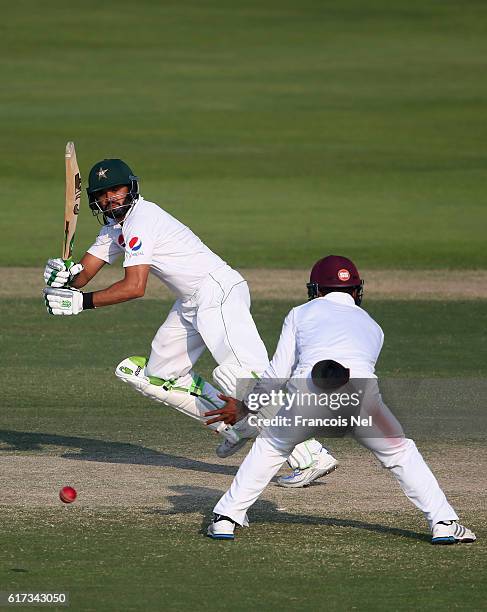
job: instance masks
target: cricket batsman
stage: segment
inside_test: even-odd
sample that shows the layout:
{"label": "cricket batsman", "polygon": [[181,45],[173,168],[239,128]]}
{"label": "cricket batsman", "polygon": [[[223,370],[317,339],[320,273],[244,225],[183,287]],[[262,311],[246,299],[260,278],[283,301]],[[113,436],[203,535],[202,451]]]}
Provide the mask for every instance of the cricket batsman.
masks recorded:
{"label": "cricket batsman", "polygon": [[[311,272],[308,288],[309,301],[291,310],[284,322],[278,346],[270,364],[253,391],[267,391],[274,380],[277,387],[287,380],[287,389],[295,394],[300,387],[320,398],[319,414],[337,419],[337,414],[321,401],[325,397],[319,389],[342,387],[346,383],[360,383],[360,390],[363,394],[359,411],[364,420],[350,430],[357,441],[372,452],[384,467],[392,472],[404,493],[424,514],[431,530],[433,544],[450,544],[476,541],[475,534],[457,522],[458,517],[413,441],[406,438],[398,421],[383,402],[378,388],[375,365],[383,345],[383,329],[360,307],[364,285],[353,262],[344,257],[328,256],[316,263]],[[288,402],[278,413],[279,421],[263,428],[237,473],[230,488],[214,507],[214,518],[208,529],[208,535],[215,539],[234,539],[235,525],[248,526],[247,512],[289,456],[295,446],[317,432],[315,425],[296,427],[293,423],[301,422],[309,410]],[[234,418],[247,411],[244,404],[227,397],[226,415],[234,410]]]}
{"label": "cricket batsman", "polygon": [[[44,275],[47,286],[44,293],[48,313],[55,315],[77,315],[84,310],[95,309],[143,297],[150,272],[176,294],[177,299],[153,340],[149,358],[133,356],[123,360],[116,368],[116,376],[148,397],[172,407],[204,423],[206,413],[225,405],[217,389],[193,371],[193,366],[207,347],[218,365],[213,372],[213,379],[227,395],[236,395],[237,380],[259,376],[268,366],[268,356],[250,312],[250,293],[245,279],[205,245],[191,230],[154,203],[146,200],[139,194],[139,180],[126,163],[119,159],[104,159],[94,165],[90,172],[87,190],[89,207],[102,226],[97,238],[79,263],[61,259],[49,259]],[[314,439],[296,449],[294,468],[302,473],[301,486],[325,474],[336,465],[336,460]],[[103,290],[92,292],[79,291],[107,264],[112,264],[120,255],[124,256],[124,278]],[[234,453],[246,443],[251,434],[242,435],[235,429],[220,421],[208,424],[224,437],[217,449],[218,456],[225,457]]]}

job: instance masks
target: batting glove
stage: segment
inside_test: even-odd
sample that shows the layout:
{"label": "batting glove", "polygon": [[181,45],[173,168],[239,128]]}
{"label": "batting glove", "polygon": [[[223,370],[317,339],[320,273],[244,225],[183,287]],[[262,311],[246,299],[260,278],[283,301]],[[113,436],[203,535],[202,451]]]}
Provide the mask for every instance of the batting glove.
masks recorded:
{"label": "batting glove", "polygon": [[46,307],[49,314],[58,315],[75,315],[80,313],[83,309],[83,293],[76,289],[55,288],[47,287],[43,290]]}
{"label": "batting glove", "polygon": [[81,263],[75,264],[71,259],[64,260],[60,258],[55,259],[49,259],[46,265],[44,273],[44,280],[48,286],[57,287],[67,287],[79,273],[84,269]]}

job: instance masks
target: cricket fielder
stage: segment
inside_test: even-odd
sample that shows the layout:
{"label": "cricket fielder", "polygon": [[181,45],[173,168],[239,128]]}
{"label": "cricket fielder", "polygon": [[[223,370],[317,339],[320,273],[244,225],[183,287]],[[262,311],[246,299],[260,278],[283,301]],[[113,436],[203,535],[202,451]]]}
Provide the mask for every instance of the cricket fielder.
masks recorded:
{"label": "cricket fielder", "polygon": [[[44,276],[47,286],[44,292],[48,312],[54,315],[75,315],[84,310],[102,307],[144,296],[149,272],[155,275],[176,294],[177,300],[153,340],[149,359],[142,357],[129,357],[116,367],[116,376],[143,394],[170,406],[204,423],[206,412],[224,405],[216,388],[193,372],[192,368],[207,346],[218,365],[213,372],[213,378],[227,394],[235,394],[237,379],[257,377],[268,366],[268,356],[250,312],[250,293],[244,278],[204,244],[191,230],[155,204],[146,200],[140,195],[138,178],[121,159],[105,159],[94,165],[90,172],[87,191],[90,210],[102,224],[98,237],[79,263],[50,258],[46,266]],[[317,441],[309,441],[295,452],[309,478],[313,479],[323,474],[322,463],[337,463]],[[124,278],[102,291],[81,293],[80,289],[92,279],[106,263],[112,264],[120,255],[124,255]],[[209,425],[225,437],[216,452],[224,458],[236,452],[248,440],[230,426],[218,421]]]}
{"label": "cricket fielder", "polygon": [[[316,263],[311,272],[310,281],[307,285],[310,299],[307,303],[292,309],[285,319],[277,349],[269,366],[256,386],[268,390],[272,380],[286,380],[288,391],[295,391],[301,384],[309,391],[326,388],[315,376],[318,366],[333,364],[332,372],[344,374],[340,386],[346,381],[365,381],[360,415],[366,416],[367,427],[362,422],[352,429],[352,434],[359,443],[373,452],[382,465],[393,473],[406,496],[423,512],[432,531],[432,544],[451,544],[459,542],[473,542],[477,536],[457,522],[458,517],[412,440],[406,438],[399,423],[383,402],[378,387],[374,368],[383,344],[383,333],[380,327],[360,306],[364,285],[355,266],[349,259],[337,256],[328,256]],[[303,408],[289,408],[289,402],[278,414],[281,420],[263,429],[239,469],[230,488],[222,497],[214,508],[214,518],[208,529],[208,535],[215,539],[233,539],[235,525],[248,525],[247,511],[257,499],[288,457],[294,446],[316,432],[316,427],[292,427],[293,421],[307,413]],[[229,399],[226,411],[241,409],[242,404]],[[332,412],[320,403],[320,414],[335,416]],[[282,420],[284,416],[291,420],[286,423]]]}

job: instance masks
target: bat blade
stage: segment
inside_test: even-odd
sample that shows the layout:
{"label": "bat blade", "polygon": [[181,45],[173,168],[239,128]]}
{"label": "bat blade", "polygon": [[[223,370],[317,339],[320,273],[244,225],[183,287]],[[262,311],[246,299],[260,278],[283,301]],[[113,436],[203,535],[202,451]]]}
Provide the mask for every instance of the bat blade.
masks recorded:
{"label": "bat blade", "polygon": [[62,254],[62,259],[70,259],[72,255],[76,226],[80,207],[81,195],[81,179],[77,161],[75,147],[73,142],[67,142],[65,153],[66,177],[65,213],[64,218],[64,236]]}

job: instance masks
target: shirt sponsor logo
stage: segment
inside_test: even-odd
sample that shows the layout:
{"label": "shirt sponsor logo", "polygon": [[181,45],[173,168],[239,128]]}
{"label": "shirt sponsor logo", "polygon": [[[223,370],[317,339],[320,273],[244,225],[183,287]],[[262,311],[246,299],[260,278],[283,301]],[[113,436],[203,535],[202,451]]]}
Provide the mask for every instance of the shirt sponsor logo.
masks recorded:
{"label": "shirt sponsor logo", "polygon": [[142,246],[142,242],[136,235],[129,240],[128,245],[132,252],[136,252],[140,250]]}
{"label": "shirt sponsor logo", "polygon": [[350,272],[346,269],[340,269],[338,272],[338,279],[341,281],[345,282],[349,280],[351,275],[350,276]]}

